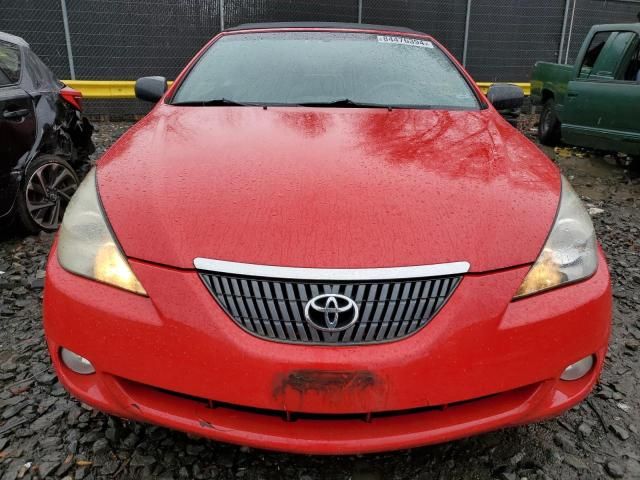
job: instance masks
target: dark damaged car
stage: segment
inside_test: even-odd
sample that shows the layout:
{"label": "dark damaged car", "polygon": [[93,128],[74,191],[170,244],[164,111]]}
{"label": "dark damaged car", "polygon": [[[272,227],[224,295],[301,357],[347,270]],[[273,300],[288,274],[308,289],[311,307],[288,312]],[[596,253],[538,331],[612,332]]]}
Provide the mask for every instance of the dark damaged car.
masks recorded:
{"label": "dark damaged car", "polygon": [[82,116],[82,93],[63,85],[36,55],[22,38],[0,32],[0,224],[4,227],[16,221],[26,233],[34,233],[40,230],[53,231],[57,229],[69,200],[77,188],[79,182],[76,171],[94,150],[91,138],[93,128],[87,119]]}

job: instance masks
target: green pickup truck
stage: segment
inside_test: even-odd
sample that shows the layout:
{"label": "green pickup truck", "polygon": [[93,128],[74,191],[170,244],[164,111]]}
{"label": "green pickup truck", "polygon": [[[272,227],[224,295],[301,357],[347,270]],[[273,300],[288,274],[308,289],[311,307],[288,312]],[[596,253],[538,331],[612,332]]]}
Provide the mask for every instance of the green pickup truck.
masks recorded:
{"label": "green pickup truck", "polygon": [[538,133],[541,143],[554,146],[561,140],[566,144],[589,147],[601,150],[621,152],[636,157],[640,156],[640,23],[600,25],[592,27],[583,44],[574,65],[563,65],[537,61],[533,71],[531,83],[531,100],[534,105],[542,105]]}

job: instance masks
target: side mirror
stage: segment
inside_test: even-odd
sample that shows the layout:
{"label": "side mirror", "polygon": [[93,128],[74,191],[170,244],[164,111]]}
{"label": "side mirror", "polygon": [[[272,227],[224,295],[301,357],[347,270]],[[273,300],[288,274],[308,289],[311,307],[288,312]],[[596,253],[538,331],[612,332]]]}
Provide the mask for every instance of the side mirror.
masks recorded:
{"label": "side mirror", "polygon": [[492,84],[487,93],[487,98],[498,111],[509,110],[513,110],[521,108],[524,102],[524,91],[516,85],[503,83]]}
{"label": "side mirror", "polygon": [[155,103],[163,96],[167,89],[167,81],[165,77],[157,76],[151,76],[147,77],[143,77],[136,80],[135,87],[135,94],[138,99]]}

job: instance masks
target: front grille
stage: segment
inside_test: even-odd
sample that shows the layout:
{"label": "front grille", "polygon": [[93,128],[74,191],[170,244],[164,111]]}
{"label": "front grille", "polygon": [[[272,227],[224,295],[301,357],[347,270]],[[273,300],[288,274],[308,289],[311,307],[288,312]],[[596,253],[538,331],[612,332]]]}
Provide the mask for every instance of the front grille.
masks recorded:
{"label": "front grille", "polygon": [[[207,271],[199,271],[200,276],[218,303],[239,326],[256,336],[272,340],[294,343],[319,344],[363,344],[389,341],[408,336],[426,325],[446,302],[462,279],[461,275],[382,281],[361,281],[327,282],[254,277]],[[322,294],[333,294],[347,297],[355,302],[359,313],[355,322],[341,331],[325,331],[317,328],[305,318],[305,308],[310,300]]]}

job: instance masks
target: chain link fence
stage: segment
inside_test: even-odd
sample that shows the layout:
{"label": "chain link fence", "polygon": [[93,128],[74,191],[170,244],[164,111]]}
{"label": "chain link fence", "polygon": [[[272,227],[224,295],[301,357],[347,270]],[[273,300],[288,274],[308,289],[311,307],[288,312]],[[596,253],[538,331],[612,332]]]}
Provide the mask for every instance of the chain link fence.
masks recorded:
{"label": "chain link fence", "polygon": [[28,41],[33,49],[54,72],[59,78],[69,78],[69,66],[65,38],[61,5],[60,0],[0,0],[0,31],[18,35]]}
{"label": "chain link fence", "polygon": [[264,22],[305,21],[358,22],[358,0],[258,0],[225,0],[222,2],[224,13],[224,26],[228,28],[245,23]]}
{"label": "chain link fence", "polygon": [[477,81],[528,81],[533,64],[537,61],[557,61],[561,39],[565,5],[565,0],[539,0],[534,2],[507,0],[474,0],[471,5],[468,49],[466,66]]}
{"label": "chain link fence", "polygon": [[[188,61],[206,42],[223,28],[251,22],[294,21],[323,21],[354,22],[404,26],[433,35],[464,63],[477,81],[528,81],[532,66],[538,60],[572,63],[590,26],[599,23],[626,23],[638,21],[639,0],[456,0],[144,0],[0,0],[0,30],[24,37],[58,77],[92,80],[126,80],[148,75],[162,75],[173,79]],[[88,113],[116,116],[146,113],[148,105],[132,100],[92,100],[86,102]]]}
{"label": "chain link fence", "polygon": [[362,15],[362,23],[404,26],[433,35],[438,41],[442,43],[456,56],[461,59],[463,54],[465,33],[467,0],[363,0]]}

